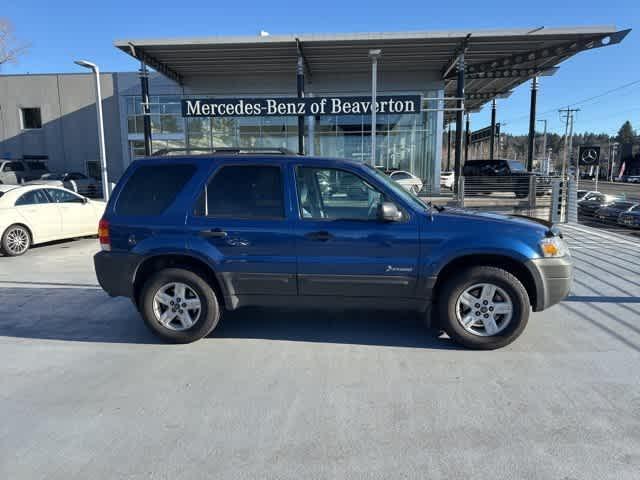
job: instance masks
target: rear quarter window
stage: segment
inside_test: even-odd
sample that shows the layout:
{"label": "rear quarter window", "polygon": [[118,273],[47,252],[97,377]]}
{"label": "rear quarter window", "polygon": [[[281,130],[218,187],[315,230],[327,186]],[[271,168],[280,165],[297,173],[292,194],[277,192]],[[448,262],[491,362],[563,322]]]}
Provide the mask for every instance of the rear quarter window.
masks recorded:
{"label": "rear quarter window", "polygon": [[179,165],[152,165],[140,167],[130,176],[119,195],[114,211],[119,215],[130,216],[153,216],[162,214],[173,202],[176,197],[195,173],[197,168],[193,165],[183,164]]}

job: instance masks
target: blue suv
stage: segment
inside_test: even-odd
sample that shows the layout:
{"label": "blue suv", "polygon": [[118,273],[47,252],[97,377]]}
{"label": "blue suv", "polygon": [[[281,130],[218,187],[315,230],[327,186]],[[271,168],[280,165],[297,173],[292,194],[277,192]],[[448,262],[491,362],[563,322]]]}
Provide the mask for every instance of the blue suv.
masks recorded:
{"label": "blue suv", "polygon": [[152,331],[170,342],[188,343],[208,335],[217,325],[222,311],[247,306],[349,307],[415,311],[464,346],[479,349],[494,349],[508,344],[519,336],[527,324],[530,310],[540,311],[562,300],[569,292],[572,274],[571,256],[559,230],[545,222],[427,205],[371,166],[344,160],[289,155],[220,153],[178,157],[156,157],[133,162],[116,186],[98,230],[102,250],[94,258],[98,280],[107,294],[131,298]]}

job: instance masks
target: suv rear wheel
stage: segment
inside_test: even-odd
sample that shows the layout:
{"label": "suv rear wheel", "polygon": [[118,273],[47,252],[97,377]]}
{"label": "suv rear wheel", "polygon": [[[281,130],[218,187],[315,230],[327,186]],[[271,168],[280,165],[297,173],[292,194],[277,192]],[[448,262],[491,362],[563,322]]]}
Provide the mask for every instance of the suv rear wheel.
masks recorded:
{"label": "suv rear wheel", "polygon": [[153,332],[164,340],[175,343],[188,343],[201,339],[210,333],[218,324],[220,313],[219,305],[215,292],[203,278],[195,273],[184,269],[176,268],[167,268],[154,273],[144,284],[140,298],[140,310],[146,323]]}
{"label": "suv rear wheel", "polygon": [[440,294],[438,309],[442,327],[454,341],[472,349],[490,350],[506,346],[515,340],[522,332],[527,324],[530,308],[528,295],[522,283],[514,276],[508,272],[497,267],[481,266],[468,269],[453,277],[444,284]]}

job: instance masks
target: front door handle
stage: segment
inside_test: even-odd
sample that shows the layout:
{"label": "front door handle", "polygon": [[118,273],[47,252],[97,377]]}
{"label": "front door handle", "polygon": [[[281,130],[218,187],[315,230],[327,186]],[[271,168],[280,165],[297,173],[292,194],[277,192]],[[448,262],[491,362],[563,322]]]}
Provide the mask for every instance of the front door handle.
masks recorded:
{"label": "front door handle", "polygon": [[304,236],[310,240],[317,241],[327,241],[333,238],[332,234],[326,231],[318,231],[316,232],[312,232],[305,234],[306,235]]}
{"label": "front door handle", "polygon": [[215,228],[213,229],[200,231],[200,236],[208,238],[226,238],[228,234],[226,232],[219,228]]}

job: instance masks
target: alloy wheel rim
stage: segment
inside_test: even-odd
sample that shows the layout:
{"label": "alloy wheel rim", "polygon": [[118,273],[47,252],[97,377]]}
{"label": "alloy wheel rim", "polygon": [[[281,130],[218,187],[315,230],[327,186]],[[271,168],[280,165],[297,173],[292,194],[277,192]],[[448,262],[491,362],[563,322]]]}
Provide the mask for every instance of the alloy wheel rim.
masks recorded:
{"label": "alloy wheel rim", "polygon": [[477,336],[488,337],[497,335],[507,327],[513,316],[513,302],[505,290],[495,284],[487,283],[479,283],[466,288],[459,296],[456,303],[456,317],[461,326],[468,332]]}
{"label": "alloy wheel rim", "polygon": [[9,231],[6,238],[6,247],[11,253],[15,254],[19,254],[24,253],[27,249],[29,244],[29,240],[28,233],[24,229],[20,228],[16,228]]}
{"label": "alloy wheel rim", "polygon": [[194,326],[198,321],[201,315],[201,300],[196,291],[186,284],[179,282],[172,282],[164,285],[157,290],[153,298],[153,310],[156,321],[166,328],[175,331],[184,331]]}

